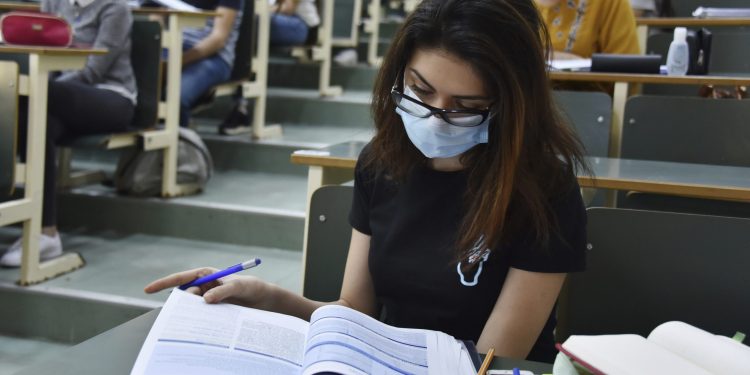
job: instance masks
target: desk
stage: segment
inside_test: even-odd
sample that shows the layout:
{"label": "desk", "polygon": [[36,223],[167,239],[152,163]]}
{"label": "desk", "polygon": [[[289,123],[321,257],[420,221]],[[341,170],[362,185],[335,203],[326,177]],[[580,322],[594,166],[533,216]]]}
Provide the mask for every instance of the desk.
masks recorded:
{"label": "desk", "polygon": [[664,18],[640,18],[636,19],[637,31],[637,36],[641,53],[646,53],[646,43],[648,36],[648,30],[651,26],[664,28],[679,27],[727,27],[750,26],[750,18],[704,18],[672,17]]}
{"label": "desk", "polygon": [[0,54],[21,54],[28,55],[29,69],[28,75],[19,79],[19,94],[28,96],[28,127],[26,165],[21,173],[25,184],[25,190],[23,198],[0,204],[0,226],[19,222],[23,222],[23,252],[19,284],[28,285],[40,282],[83,266],[83,259],[77,253],[66,253],[60,257],[44,262],[39,263],[39,239],[41,231],[41,222],[43,191],[45,145],[46,139],[48,75],[51,71],[79,69],[85,65],[87,57],[92,54],[105,54],[106,50],[73,48],[27,47],[0,45]]}
{"label": "desk", "polygon": [[[750,168],[654,161],[598,157],[585,157],[586,162],[591,166],[594,176],[581,175],[577,176],[580,187],[635,191],[709,199],[750,201]],[[310,197],[315,190],[324,185],[339,184],[353,179],[353,171],[358,157],[366,142],[347,142],[316,150],[302,150],[291,154],[291,163],[309,165],[307,200],[303,249],[303,260],[306,256]]]}
{"label": "desk", "polygon": [[[143,343],[160,310],[156,309],[81,343],[58,353],[47,361],[27,367],[15,375],[36,375],[40,374],[75,375],[125,374],[129,373],[137,357]],[[515,367],[531,370],[538,374],[551,372],[551,364],[530,361],[514,360],[495,357],[490,368],[503,369],[511,369]]]}
{"label": "desk", "polygon": [[725,166],[642,160],[638,160],[592,157],[587,157],[586,160],[591,167],[594,174],[593,178],[589,176],[578,176],[578,181],[581,187],[586,187],[644,192],[662,194],[684,196],[697,198],[721,200],[750,201],[750,168]]}
{"label": "desk", "polygon": [[735,86],[740,85],[750,85],[750,77],[703,76],[675,76],[639,74],[604,73],[582,72],[550,72],[550,78],[555,81],[570,81],[603,82],[614,83],[612,121],[610,131],[610,146],[609,157],[616,158],[620,157],[621,139],[626,101],[627,101],[630,84],[641,84],[645,83],[656,84],[699,85],[707,84]]}
{"label": "desk", "polygon": [[[709,199],[724,200],[750,201],[750,168],[740,167],[643,160],[637,160],[601,157],[585,157],[585,161],[591,166],[594,177],[581,174],[577,177],[580,187],[635,191]],[[308,188],[316,189],[324,185],[342,183],[353,179],[353,171],[359,154],[366,142],[347,142],[316,150],[304,150],[293,153],[291,157],[292,163],[307,165],[311,168],[308,177]],[[308,190],[308,197],[313,193]]]}

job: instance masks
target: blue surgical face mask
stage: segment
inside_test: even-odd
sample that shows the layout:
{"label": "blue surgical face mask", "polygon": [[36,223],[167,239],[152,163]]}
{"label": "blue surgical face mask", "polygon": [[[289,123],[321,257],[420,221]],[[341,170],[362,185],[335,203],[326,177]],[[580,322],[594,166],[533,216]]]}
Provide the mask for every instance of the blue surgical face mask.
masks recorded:
{"label": "blue surgical face mask", "polygon": [[[479,125],[471,127],[462,127],[449,124],[437,116],[422,118],[409,114],[396,107],[396,111],[400,116],[404,124],[407,135],[413,144],[428,158],[446,158],[456,156],[461,154],[478,144],[488,142],[488,127],[491,116]],[[414,98],[418,98],[407,86],[404,90],[404,94]]]}

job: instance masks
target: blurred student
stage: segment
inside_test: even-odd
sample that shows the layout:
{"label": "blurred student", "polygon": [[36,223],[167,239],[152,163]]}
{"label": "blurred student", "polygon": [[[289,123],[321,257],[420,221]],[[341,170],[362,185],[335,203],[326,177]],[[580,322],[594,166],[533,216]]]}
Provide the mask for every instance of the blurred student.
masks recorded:
{"label": "blurred student", "polygon": [[[313,42],[313,38],[317,37],[317,28],[321,22],[314,0],[270,0],[271,5],[270,46],[275,47],[286,47],[302,45]],[[235,104],[233,109],[225,118],[219,126],[219,133],[225,135],[233,135],[250,132],[252,123],[252,113],[251,106],[252,102],[241,95],[239,90],[234,94]]]}
{"label": "blurred student", "polygon": [[[131,123],[137,96],[135,80],[130,60],[132,15],[126,0],[42,0],[41,11],[62,17],[72,25],[74,43],[87,45],[108,50],[106,54],[89,56],[85,65],[81,70],[63,72],[60,76],[50,80],[48,88],[48,98],[42,221],[42,234],[38,240],[40,260],[44,261],[61,255],[63,251],[62,243],[57,228],[56,145],[64,139],[87,135],[125,131]],[[27,114],[27,100],[23,96],[19,113],[19,150],[23,160],[26,154]],[[0,265],[7,267],[19,267],[21,262],[21,241],[19,238],[0,259]]]}
{"label": "blurred student", "polygon": [[566,59],[589,58],[595,53],[630,54],[640,54],[637,37],[635,19],[631,6],[627,0],[534,0],[539,8],[550,35],[554,51],[553,59]]}
{"label": "blurred student", "polygon": [[204,94],[214,86],[229,80],[234,60],[235,47],[243,5],[242,1],[254,1],[252,0],[183,0],[187,3],[201,9],[219,13],[216,17],[209,19],[204,27],[185,30],[183,34],[183,52],[180,101],[180,126],[187,127],[190,121],[190,112]]}

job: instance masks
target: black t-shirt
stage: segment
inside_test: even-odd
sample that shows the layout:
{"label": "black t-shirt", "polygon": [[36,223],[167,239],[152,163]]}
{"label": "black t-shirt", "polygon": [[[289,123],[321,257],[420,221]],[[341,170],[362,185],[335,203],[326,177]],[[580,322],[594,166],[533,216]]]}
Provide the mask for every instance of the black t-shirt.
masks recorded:
{"label": "black t-shirt", "polygon": [[[182,0],[187,3],[200,9],[207,10],[214,10],[220,6],[229,8],[237,10],[240,10],[241,6],[241,0]],[[251,0],[244,0],[247,1],[253,1]]]}
{"label": "black t-shirt", "polygon": [[[527,245],[533,242],[533,231],[517,233],[512,241],[489,252],[478,251],[480,264],[463,273],[454,261],[454,246],[465,209],[464,196],[468,175],[467,171],[441,172],[425,167],[416,167],[404,183],[397,184],[387,177],[361,169],[361,156],[355,171],[355,182],[353,202],[348,220],[354,229],[371,236],[369,255],[369,267],[377,299],[384,309],[385,322],[399,327],[420,328],[443,331],[459,339],[477,341],[494,306],[510,267],[535,272],[572,272],[585,270],[586,214],[577,183],[568,192],[549,201],[558,218],[559,232],[551,234],[548,249]],[[552,362],[556,353],[554,348],[553,331],[556,322],[554,310],[527,359]]]}

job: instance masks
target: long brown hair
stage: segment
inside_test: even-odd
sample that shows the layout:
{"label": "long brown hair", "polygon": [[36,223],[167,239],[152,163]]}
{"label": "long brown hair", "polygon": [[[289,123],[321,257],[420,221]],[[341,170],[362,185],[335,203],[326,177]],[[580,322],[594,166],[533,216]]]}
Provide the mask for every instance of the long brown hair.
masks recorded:
{"label": "long brown hair", "polygon": [[461,162],[468,168],[469,178],[465,200],[467,209],[456,243],[456,261],[465,260],[478,240],[483,238],[485,245],[491,248],[503,243],[524,226],[532,227],[539,245],[545,246],[557,223],[548,203],[552,196],[572,187],[574,168],[586,169],[582,155],[582,146],[571,129],[564,123],[553,107],[546,63],[549,52],[549,35],[532,0],[424,0],[407,19],[393,41],[378,74],[373,91],[372,113],[377,131],[363,164],[385,172],[397,181],[405,181],[411,169],[428,161],[410,142],[399,117],[394,111],[395,105],[390,95],[391,87],[417,49],[445,51],[469,63],[483,81],[488,94],[496,99],[490,111],[494,113],[489,129],[489,142],[474,147],[462,155]]}

